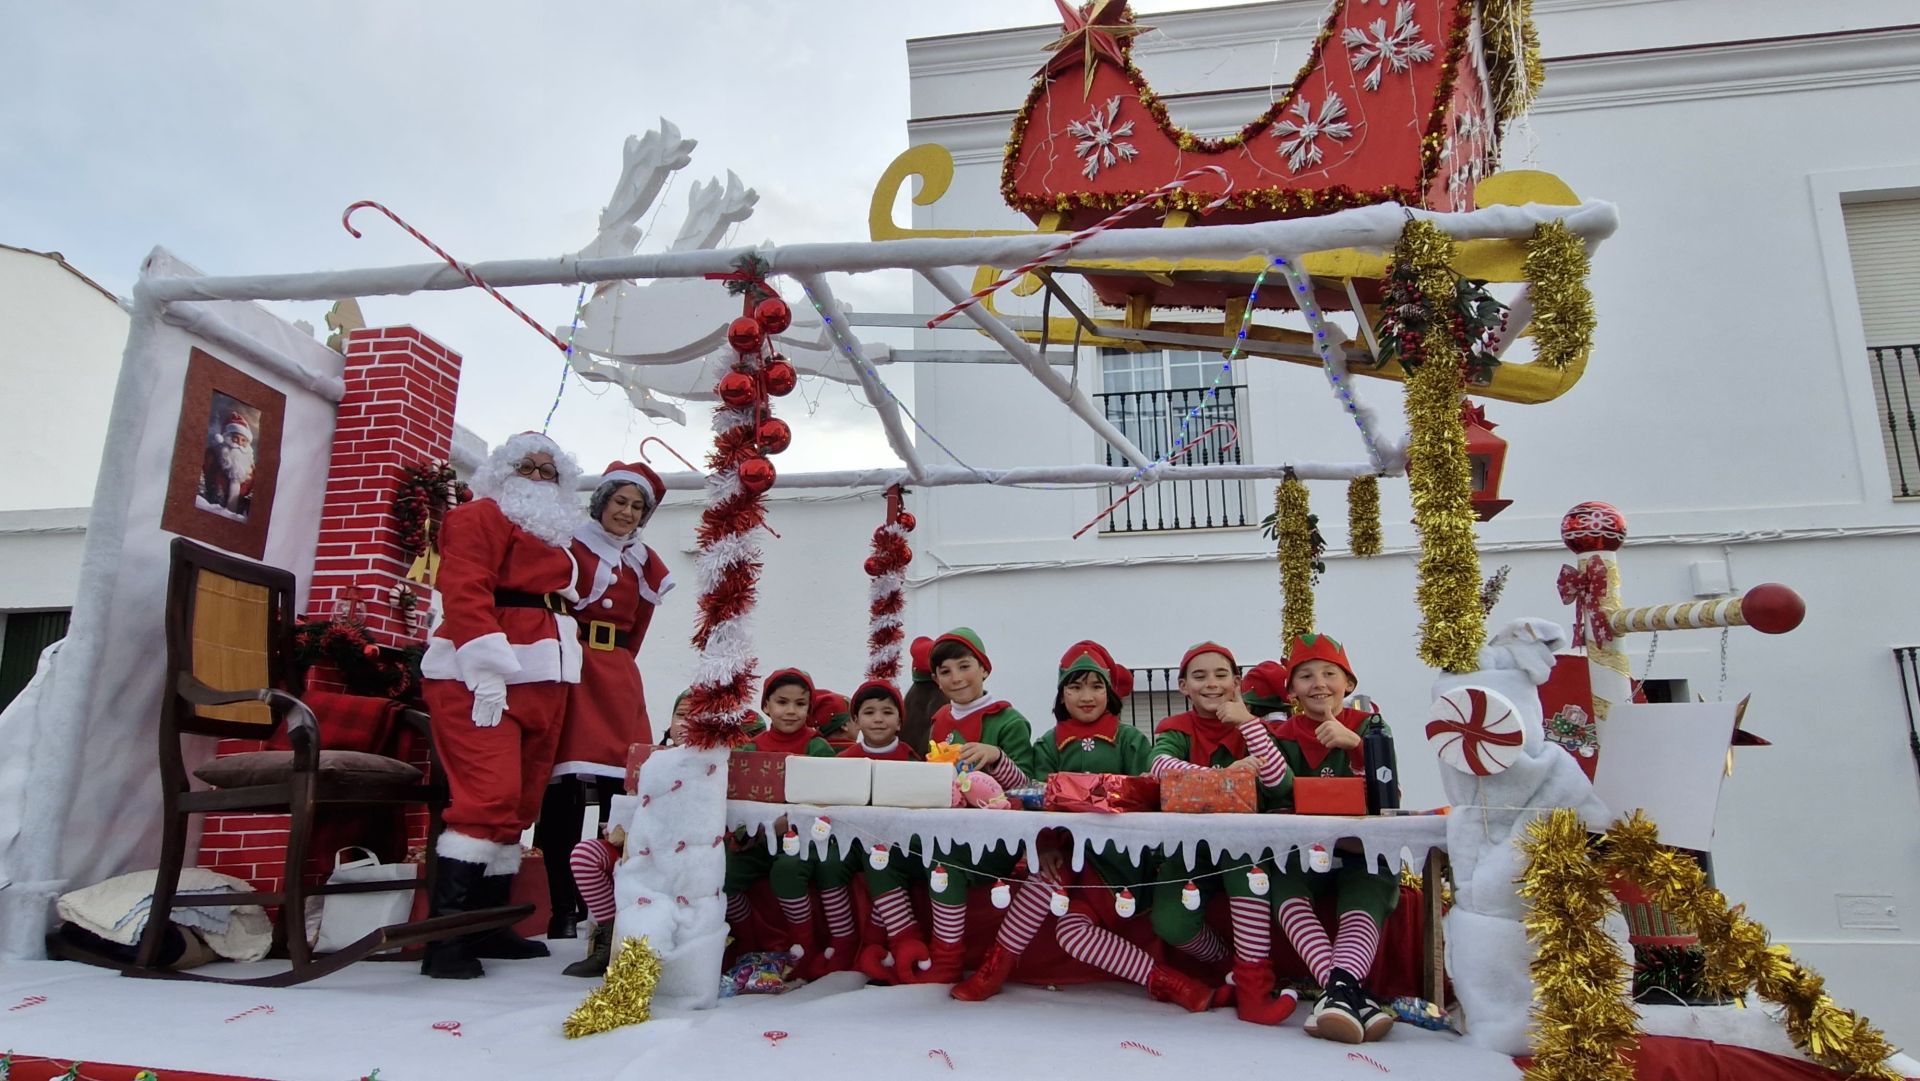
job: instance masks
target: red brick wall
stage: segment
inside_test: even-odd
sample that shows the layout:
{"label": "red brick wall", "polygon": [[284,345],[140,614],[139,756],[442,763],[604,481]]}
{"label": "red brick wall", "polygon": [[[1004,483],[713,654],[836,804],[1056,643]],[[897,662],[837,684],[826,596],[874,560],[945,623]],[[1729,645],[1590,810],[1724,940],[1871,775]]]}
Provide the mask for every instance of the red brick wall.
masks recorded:
{"label": "red brick wall", "polygon": [[[391,504],[405,467],[450,456],[461,357],[411,327],[354,330],[346,339],[345,395],[340,402],[306,615],[316,618],[330,618],[336,604],[358,590],[363,619],[376,640],[393,647],[419,641],[423,634],[390,607],[388,588],[403,583],[409,564],[392,526]],[[207,815],[199,864],[252,882],[263,891],[279,889],[284,868],[287,817],[283,815]],[[427,834],[425,809],[408,814],[410,844],[419,844]],[[308,866],[309,877],[322,877],[331,865],[332,853],[315,853]],[[227,739],[218,746],[220,755],[258,749],[257,743]],[[309,680],[314,687],[339,690],[339,685],[318,667]],[[410,583],[424,612],[431,592],[417,583]]]}

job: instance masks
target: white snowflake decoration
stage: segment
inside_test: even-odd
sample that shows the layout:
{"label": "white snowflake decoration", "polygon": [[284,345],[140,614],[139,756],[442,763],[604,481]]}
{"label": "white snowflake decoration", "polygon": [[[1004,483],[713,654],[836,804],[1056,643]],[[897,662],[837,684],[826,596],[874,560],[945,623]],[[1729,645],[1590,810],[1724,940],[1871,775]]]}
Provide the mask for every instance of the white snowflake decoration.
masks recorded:
{"label": "white snowflake decoration", "polygon": [[1295,101],[1289,110],[1297,119],[1289,119],[1273,126],[1273,134],[1280,139],[1279,150],[1286,155],[1290,169],[1296,173],[1304,166],[1317,166],[1323,161],[1323,150],[1319,143],[1321,137],[1336,141],[1349,139],[1353,133],[1352,126],[1346,122],[1347,109],[1337,93],[1329,92],[1315,119],[1310,103],[1303,98]]}
{"label": "white snowflake decoration", "polygon": [[1106,104],[1104,112],[1097,106],[1086,120],[1070,121],[1067,125],[1066,134],[1078,140],[1075,146],[1075,155],[1086,160],[1082,175],[1090,180],[1095,178],[1100,170],[1123,161],[1132,161],[1139,151],[1129,142],[1122,141],[1122,137],[1133,135],[1133,120],[1114,126],[1122,98],[1116,94]]}
{"label": "white snowflake decoration", "polygon": [[1420,26],[1413,18],[1415,7],[1411,0],[1401,0],[1396,9],[1393,27],[1389,33],[1385,18],[1373,20],[1366,31],[1350,27],[1343,31],[1342,40],[1350,50],[1351,68],[1357,72],[1369,67],[1360,84],[1368,91],[1379,90],[1385,72],[1402,73],[1408,71],[1413,63],[1431,61],[1435,54],[1432,46],[1420,38]]}

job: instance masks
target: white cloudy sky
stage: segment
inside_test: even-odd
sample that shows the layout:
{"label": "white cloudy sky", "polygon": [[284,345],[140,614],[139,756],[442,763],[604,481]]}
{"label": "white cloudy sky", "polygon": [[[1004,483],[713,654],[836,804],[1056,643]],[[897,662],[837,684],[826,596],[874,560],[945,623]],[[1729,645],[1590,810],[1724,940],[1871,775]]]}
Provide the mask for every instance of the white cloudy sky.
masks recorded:
{"label": "white cloudy sky", "polygon": [[[367,235],[356,242],[339,227],[340,212],[356,199],[379,199],[467,261],[559,255],[586,245],[619,170],[622,141],[668,116],[701,145],[666,194],[647,249],[673,238],[691,181],[733,170],[762,195],[754,217],[737,230],[736,242],[864,239],[869,195],[884,166],[907,144],[906,39],[1057,21],[1048,0],[845,0],[679,3],[639,0],[519,4],[497,0],[58,3],[0,0],[0,243],[64,253],[73,265],[125,296],[142,257],[156,243],[210,273],[272,272],[425,262],[433,256],[375,214],[354,219]],[[562,373],[557,351],[484,295],[469,290],[365,301],[369,324],[413,323],[467,356],[458,419],[491,440],[541,422]],[[798,433],[782,469],[871,464],[890,459],[872,412],[843,387],[826,383],[784,410]],[[590,468],[632,452],[641,438],[657,432],[691,456],[707,438],[697,414],[690,433],[632,413],[621,393],[571,380],[553,427]],[[908,281],[867,275],[848,284],[843,298],[859,309],[905,310]],[[513,297],[545,325],[565,324],[573,312],[573,288],[514,289]],[[275,309],[323,328],[324,305],[278,305]],[[1206,5],[1198,0],[1145,0],[1141,14]],[[912,380],[902,368],[888,369],[904,395]]]}

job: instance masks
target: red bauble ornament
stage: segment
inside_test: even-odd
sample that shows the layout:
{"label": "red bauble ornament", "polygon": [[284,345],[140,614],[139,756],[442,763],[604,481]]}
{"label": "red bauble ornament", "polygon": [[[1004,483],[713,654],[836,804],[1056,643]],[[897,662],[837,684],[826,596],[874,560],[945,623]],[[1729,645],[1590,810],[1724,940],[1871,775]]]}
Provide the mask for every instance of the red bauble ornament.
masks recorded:
{"label": "red bauble ornament", "polygon": [[743,316],[732,321],[728,329],[727,338],[729,345],[737,351],[743,353],[758,353],[763,345],[764,339],[761,326],[755,319]]}
{"label": "red bauble ornament", "polygon": [[743,372],[730,372],[721,378],[718,384],[718,394],[722,401],[730,407],[743,408],[753,403],[758,397],[758,388],[754,379],[750,374]]}
{"label": "red bauble ornament", "polygon": [[895,521],[901,530],[905,532],[912,532],[915,528],[917,524],[917,520],[911,512],[902,511],[897,517]]}
{"label": "red bauble ornament", "polygon": [[763,454],[777,454],[788,448],[791,443],[792,433],[787,423],[777,418],[770,418],[760,423],[756,432],[756,441]]}
{"label": "red bauble ornament", "polygon": [[379,656],[379,649],[377,645],[369,644],[362,648],[362,653],[364,657],[373,658]]}
{"label": "red bauble ornament", "polygon": [[1741,599],[1742,614],[1747,625],[1763,633],[1778,634],[1792,630],[1800,624],[1805,614],[1805,601],[1791,588],[1778,583],[1763,583],[1752,588]]}
{"label": "red bauble ornament", "polygon": [[864,563],[864,568],[867,575],[871,577],[878,577],[885,573],[885,565],[880,556],[869,556]]}
{"label": "red bauble ornament", "polygon": [[792,320],[790,307],[780,297],[771,297],[759,302],[754,309],[753,318],[763,332],[769,336],[784,332],[791,324]]}
{"label": "red bauble ornament", "polygon": [[791,392],[797,385],[797,373],[792,365],[783,360],[775,360],[767,365],[764,370],[764,379],[768,392],[775,396],[783,396]]}
{"label": "red bauble ornament", "polygon": [[755,457],[744,460],[738,467],[738,478],[743,489],[752,494],[760,494],[770,489],[777,479],[777,473],[772,463],[763,457]]}
{"label": "red bauble ornament", "polygon": [[1626,518],[1618,509],[1604,502],[1590,501],[1575,505],[1563,518],[1560,531],[1564,545],[1573,553],[1615,552],[1623,545],[1627,530]]}

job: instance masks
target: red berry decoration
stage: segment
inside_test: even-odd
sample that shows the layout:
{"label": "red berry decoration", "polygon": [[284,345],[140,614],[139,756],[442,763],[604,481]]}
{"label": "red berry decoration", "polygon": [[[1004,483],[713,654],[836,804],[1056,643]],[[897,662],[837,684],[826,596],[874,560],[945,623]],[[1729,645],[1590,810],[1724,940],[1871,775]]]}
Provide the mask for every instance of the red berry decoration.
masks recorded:
{"label": "red berry decoration", "polygon": [[756,431],[756,442],[763,454],[777,454],[790,447],[792,435],[789,425],[784,421],[777,418],[770,418],[760,423]]}
{"label": "red berry decoration", "polygon": [[792,322],[791,309],[780,297],[771,297],[759,302],[754,309],[753,318],[764,333],[770,335],[776,335],[788,329]]}
{"label": "red berry decoration", "polygon": [[917,520],[911,512],[902,511],[895,520],[900,529],[905,532],[912,532],[915,528],[917,524]]}
{"label": "red berry decoration", "polygon": [[775,396],[783,396],[793,391],[797,384],[797,372],[791,364],[783,360],[775,360],[767,365],[764,370],[764,379],[768,392]]}
{"label": "red berry decoration", "polygon": [[777,473],[772,463],[763,457],[753,457],[742,462],[738,469],[738,476],[742,488],[752,494],[762,494],[773,486],[777,478]]}
{"label": "red berry decoration", "polygon": [[729,345],[737,351],[743,353],[758,353],[763,345],[764,339],[761,326],[755,319],[743,316],[732,321],[729,327],[727,337]]}
{"label": "red berry decoration", "polygon": [[758,388],[754,379],[750,374],[743,372],[730,372],[721,378],[718,385],[718,395],[726,405],[736,408],[743,408],[753,403],[758,396]]}

